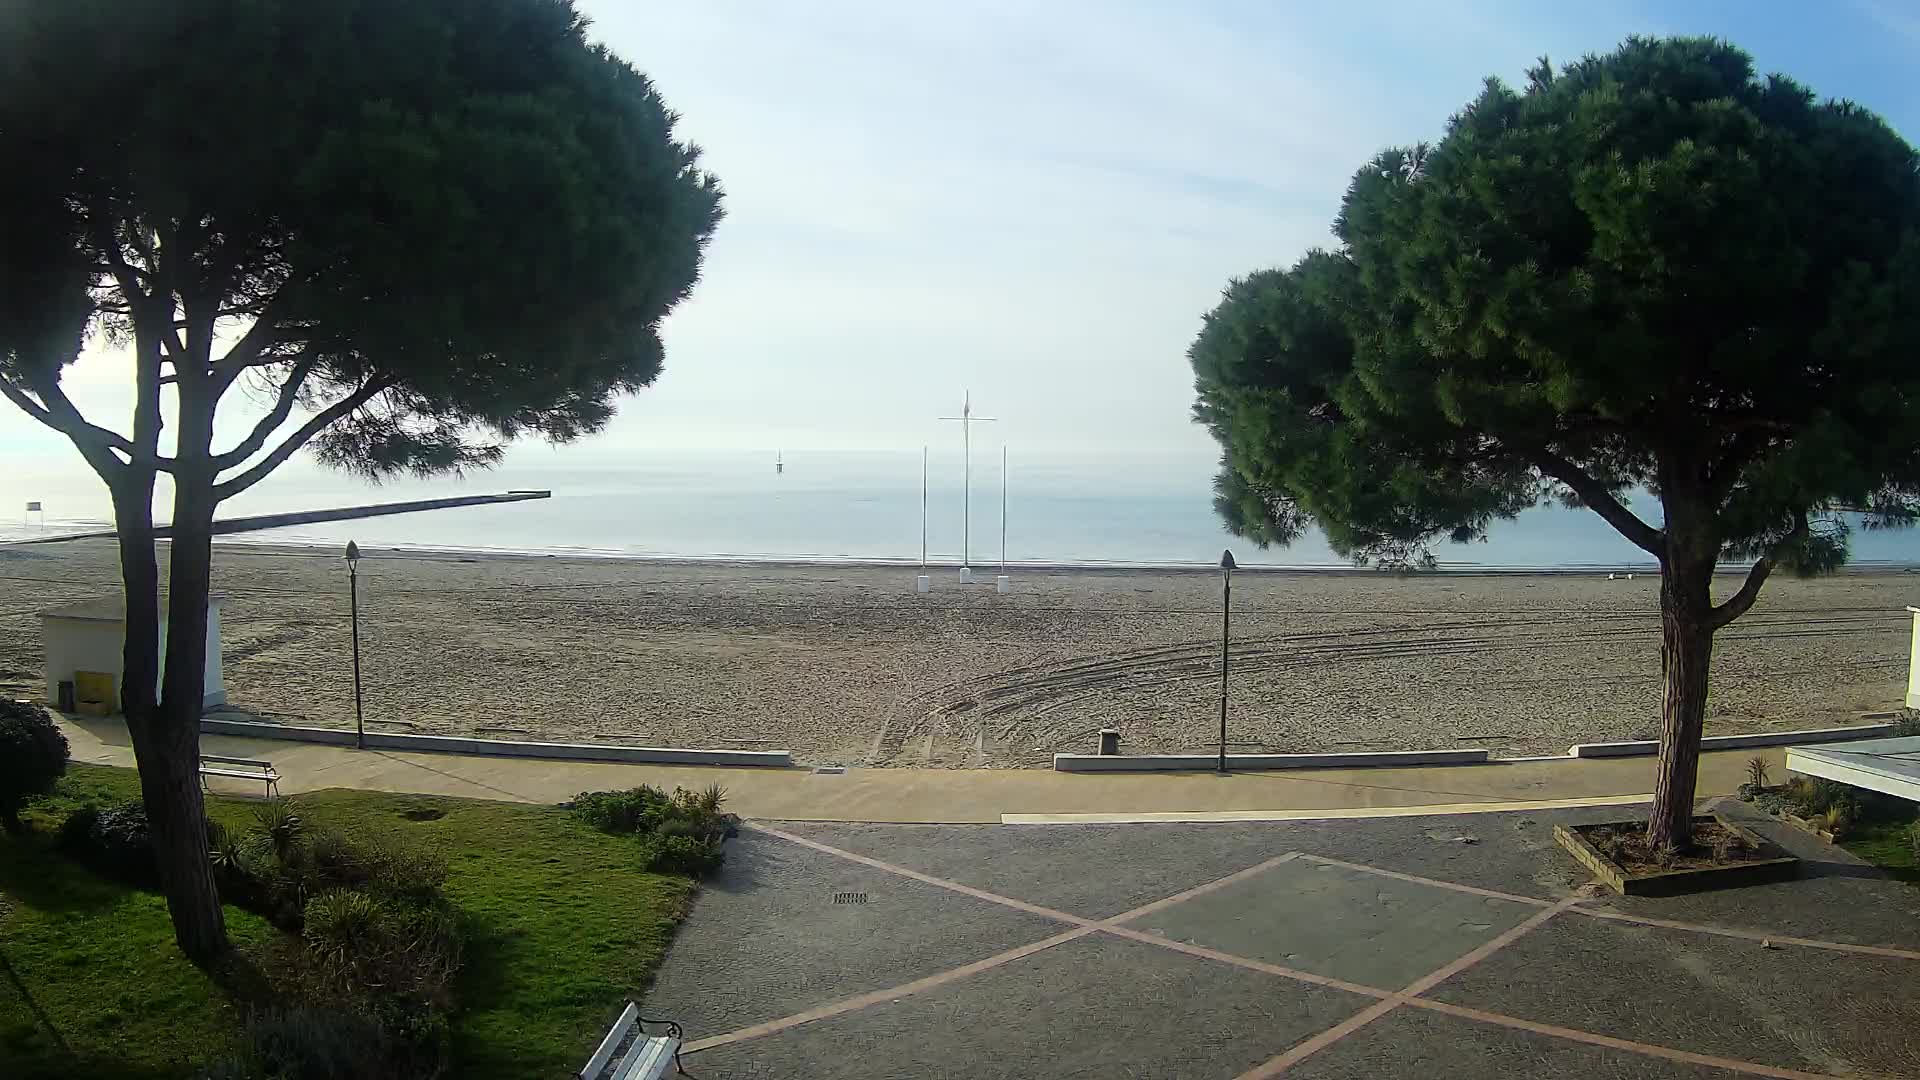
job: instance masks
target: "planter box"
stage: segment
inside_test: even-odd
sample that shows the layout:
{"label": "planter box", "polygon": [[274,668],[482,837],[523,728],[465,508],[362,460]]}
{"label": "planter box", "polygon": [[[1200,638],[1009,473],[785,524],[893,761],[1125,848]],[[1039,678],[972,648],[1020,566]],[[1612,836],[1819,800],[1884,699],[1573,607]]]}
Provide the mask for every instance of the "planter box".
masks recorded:
{"label": "planter box", "polygon": [[1640,822],[1616,822],[1587,826],[1554,826],[1555,840],[1619,895],[1659,896],[1796,879],[1799,875],[1799,861],[1774,844],[1720,815],[1695,817],[1696,823],[1716,823],[1742,836],[1760,852],[1773,856],[1725,866],[1629,874],[1586,840],[1580,830],[1603,827],[1640,826]]}

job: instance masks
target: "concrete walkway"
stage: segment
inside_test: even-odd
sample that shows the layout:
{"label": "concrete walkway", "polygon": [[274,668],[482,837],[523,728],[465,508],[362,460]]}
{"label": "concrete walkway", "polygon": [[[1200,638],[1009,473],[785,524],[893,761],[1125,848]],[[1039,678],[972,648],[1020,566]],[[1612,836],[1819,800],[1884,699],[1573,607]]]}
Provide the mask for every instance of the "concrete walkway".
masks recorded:
{"label": "concrete walkway", "polygon": [[1554,844],[1553,826],[1618,816],[1618,808],[1353,821],[1047,826],[749,823],[683,926],[643,1004],[645,1013],[684,1025],[688,1072],[705,1080],[853,1080],[1137,1077],[1482,1080],[1920,1077],[1920,949],[1915,918],[1920,892],[1736,802],[1726,809],[1802,858],[1803,879],[1671,898],[1617,897],[1589,888],[1587,870]]}
{"label": "concrete walkway", "polygon": [[[847,769],[844,773],[817,773],[807,769],[672,767],[385,751],[208,735],[202,742],[207,753],[270,759],[279,770],[283,794],[345,788],[541,803],[559,802],[580,792],[652,784],[666,788],[723,786],[731,811],[759,820],[921,823],[1001,823],[1274,820],[1543,809],[1644,801],[1653,789],[1654,759],[1540,759],[1492,765],[1248,772],[1222,777],[1209,773],[1076,775],[1034,770]],[[133,753],[124,725],[116,719],[61,720],[76,762],[134,767]],[[1729,794],[1745,779],[1745,763],[1756,755],[1768,761],[1776,778],[1785,776],[1781,749],[1712,752],[1701,757],[1699,797]],[[260,785],[216,780],[218,791],[258,795]]]}

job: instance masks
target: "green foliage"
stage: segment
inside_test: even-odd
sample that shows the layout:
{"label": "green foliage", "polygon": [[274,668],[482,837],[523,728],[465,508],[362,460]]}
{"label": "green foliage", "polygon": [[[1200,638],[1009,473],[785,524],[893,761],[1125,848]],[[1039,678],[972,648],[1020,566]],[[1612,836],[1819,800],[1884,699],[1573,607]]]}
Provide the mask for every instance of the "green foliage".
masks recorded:
{"label": "green foliage", "polygon": [[716,871],[724,858],[724,840],[737,832],[738,818],[721,810],[727,794],[717,784],[697,792],[676,788],[671,796],[647,784],[633,789],[582,793],[563,806],[580,820],[604,832],[639,835],[642,841],[640,866],[651,871],[703,877]]}
{"label": "green foliage", "polygon": [[670,798],[658,788],[643,785],[632,789],[581,793],[563,807],[571,811],[576,817],[601,831],[618,834],[653,831],[673,812]]}
{"label": "green foliage", "polygon": [[[342,414],[313,444],[325,462],[367,474],[440,471],[492,463],[501,439],[525,433],[563,441],[597,430],[611,415],[613,397],[651,382],[661,367],[660,321],[696,282],[705,242],[720,218],[720,192],[647,77],[589,40],[571,0],[422,0],[399,7],[374,0],[271,0],[212,9],[198,0],[156,0],[131,9],[109,0],[9,7],[0,60],[0,158],[34,161],[30,176],[9,175],[2,200],[9,238],[0,280],[23,285],[0,310],[0,364],[30,393],[72,359],[86,322],[157,336],[160,319],[111,260],[174,278],[189,324],[230,312],[264,319],[267,338],[245,340],[232,359],[260,364],[269,385],[325,405],[377,383],[377,406]],[[212,133],[241,132],[215,162],[200,149]],[[156,230],[164,240],[159,250],[138,240]]]}
{"label": "green foliage", "polygon": [[682,874],[697,878],[706,876],[718,870],[724,858],[724,847],[720,841],[701,836],[664,832],[645,839],[642,848],[641,866],[651,872]]}
{"label": "green foliage", "polygon": [[1856,817],[1854,804],[1843,802],[1837,802],[1830,805],[1820,813],[1818,820],[1821,827],[1836,837],[1844,836],[1851,829]]}
{"label": "green foliage", "polygon": [[29,798],[49,793],[68,766],[68,742],[44,709],[32,703],[0,697],[0,828],[16,833],[22,828],[19,813]]}
{"label": "green foliage", "polygon": [[[442,1020],[407,1009],[389,1009],[372,1018],[389,1036],[340,1076],[415,1076],[409,1053],[430,1066],[445,1045],[450,1075],[485,1080],[571,1074],[605,1030],[607,1004],[642,994],[691,893],[688,879],[644,872],[637,863],[633,838],[606,835],[553,808],[367,792],[327,791],[299,796],[296,806],[308,826],[300,850],[343,834],[354,848],[415,855],[446,874],[440,891],[460,915],[460,966],[451,988],[456,1009]],[[276,1070],[259,1067],[241,1028],[245,1002],[234,1003],[171,947],[168,917],[159,897],[92,873],[53,852],[51,837],[69,813],[137,797],[140,785],[132,771],[75,764],[51,796],[27,808],[33,831],[20,843],[0,837],[0,892],[16,911],[0,927],[8,957],[84,1059],[113,1063],[107,1074],[144,1069],[157,1075],[192,1075],[191,1065],[221,1046],[237,1048],[222,1077],[276,1077]],[[298,963],[306,946],[244,910],[229,906],[225,915],[245,955],[271,976],[284,997],[270,1009],[339,1014],[308,1004],[325,983]],[[255,820],[257,800],[213,798],[207,810],[262,868],[278,865]],[[70,1062],[48,1041],[22,1033],[27,1080],[70,1075]],[[406,907],[405,887],[361,885],[383,904]],[[0,1037],[6,1037],[7,985],[0,981]]]}
{"label": "green foliage", "polygon": [[[1826,571],[1845,559],[1848,522],[1840,508],[1863,508],[1869,527],[1906,523],[1920,507],[1919,311],[1903,299],[1920,289],[1920,186],[1913,149],[1876,116],[1849,102],[1822,102],[1790,79],[1757,77],[1747,54],[1715,39],[1638,39],[1555,70],[1543,61],[1519,90],[1495,80],[1451,120],[1439,144],[1387,151],[1356,173],[1335,227],[1341,248],[1233,282],[1189,351],[1199,390],[1196,411],[1225,451],[1216,502],[1231,529],[1262,543],[1287,543],[1312,523],[1355,559],[1417,565],[1435,540],[1480,537],[1492,521],[1551,498],[1596,508],[1623,534],[1669,564],[1758,557],[1801,571]],[[1623,502],[1632,490],[1650,491],[1664,506],[1664,521],[1641,522]]]}
{"label": "green foliage", "polygon": [[75,813],[62,825],[59,835],[64,848],[97,871],[130,883],[150,887],[156,883],[158,875],[150,828],[143,803],[127,800],[100,810],[86,808]]}
{"label": "green foliage", "polygon": [[396,1005],[415,1014],[445,1013],[452,1007],[452,981],[460,966],[463,949],[457,917],[443,902],[408,903],[357,890],[333,890],[314,897],[306,906],[302,934],[309,962],[303,988],[314,1000],[347,1006]]}
{"label": "green foliage", "polygon": [[259,830],[267,838],[276,856],[283,864],[289,861],[295,845],[304,832],[304,823],[290,800],[275,797],[261,804],[256,813]]}
{"label": "green foliage", "polygon": [[391,1031],[371,1016],[348,1009],[308,1007],[264,1010],[247,1021],[243,1044],[237,1053],[207,1068],[203,1080],[360,1080],[366,1078],[433,1076],[434,1063],[416,1061],[410,1049],[397,1043]]}

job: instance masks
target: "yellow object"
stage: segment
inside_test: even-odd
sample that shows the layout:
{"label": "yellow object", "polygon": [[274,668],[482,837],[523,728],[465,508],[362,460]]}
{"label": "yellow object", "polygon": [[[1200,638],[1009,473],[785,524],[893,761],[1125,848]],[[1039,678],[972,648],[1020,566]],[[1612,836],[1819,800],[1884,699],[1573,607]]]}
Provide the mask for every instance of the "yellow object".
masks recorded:
{"label": "yellow object", "polygon": [[[113,673],[77,671],[74,677],[76,702],[80,712],[91,715],[110,715],[118,710]],[[103,706],[104,711],[96,711]]]}

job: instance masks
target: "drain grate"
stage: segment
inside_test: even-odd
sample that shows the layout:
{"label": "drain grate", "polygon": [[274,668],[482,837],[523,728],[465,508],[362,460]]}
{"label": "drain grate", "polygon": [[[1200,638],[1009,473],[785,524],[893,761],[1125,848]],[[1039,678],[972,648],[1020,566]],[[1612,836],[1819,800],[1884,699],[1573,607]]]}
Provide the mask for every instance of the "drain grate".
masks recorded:
{"label": "drain grate", "polygon": [[869,895],[864,892],[838,892],[833,894],[833,905],[863,905],[869,903]]}

